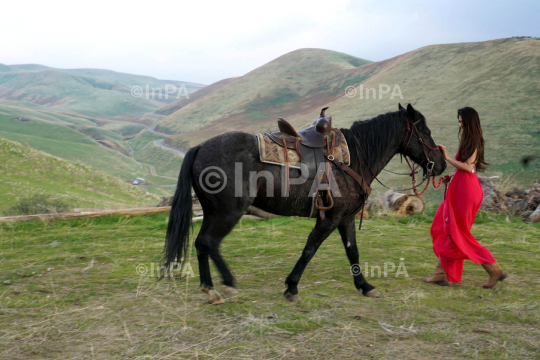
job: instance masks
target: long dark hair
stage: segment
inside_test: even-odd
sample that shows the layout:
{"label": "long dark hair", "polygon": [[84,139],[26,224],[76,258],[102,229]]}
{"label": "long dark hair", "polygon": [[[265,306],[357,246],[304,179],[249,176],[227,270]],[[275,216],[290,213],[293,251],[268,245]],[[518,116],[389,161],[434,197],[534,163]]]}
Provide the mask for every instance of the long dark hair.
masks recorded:
{"label": "long dark hair", "polygon": [[461,126],[458,133],[459,145],[459,153],[462,160],[465,161],[471,157],[476,149],[477,153],[475,161],[477,171],[485,171],[490,164],[485,161],[484,156],[484,141],[479,116],[476,110],[470,107],[465,107],[458,110],[457,117],[462,116],[462,129]]}

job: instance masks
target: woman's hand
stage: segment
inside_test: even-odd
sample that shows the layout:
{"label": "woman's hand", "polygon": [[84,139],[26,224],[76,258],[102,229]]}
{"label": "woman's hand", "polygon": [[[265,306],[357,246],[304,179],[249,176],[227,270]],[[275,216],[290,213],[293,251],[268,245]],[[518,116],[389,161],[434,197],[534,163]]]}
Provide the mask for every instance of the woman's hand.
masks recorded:
{"label": "woman's hand", "polygon": [[442,183],[444,184],[448,184],[450,181],[452,177],[451,175],[445,175],[442,179]]}
{"label": "woman's hand", "polygon": [[449,157],[448,156],[446,147],[443,145],[439,145],[441,144],[437,145],[442,153],[445,160],[448,160]]}

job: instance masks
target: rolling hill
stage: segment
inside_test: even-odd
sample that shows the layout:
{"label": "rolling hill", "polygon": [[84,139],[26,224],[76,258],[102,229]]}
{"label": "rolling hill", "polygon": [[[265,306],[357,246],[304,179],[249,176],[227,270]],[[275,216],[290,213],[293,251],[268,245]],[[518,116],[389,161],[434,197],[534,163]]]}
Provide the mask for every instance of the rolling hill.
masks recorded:
{"label": "rolling hill", "polygon": [[[152,96],[152,89],[167,90],[166,85],[171,88],[183,86],[188,93],[193,93],[204,86],[193,83],[169,80],[159,80],[151,77],[120,73],[108,70],[92,69],[57,69],[35,64],[26,65],[0,65],[0,99],[27,102],[79,113],[91,117],[112,119],[129,118],[140,116],[146,113],[151,112],[166,104],[177,100],[178,92],[166,97],[156,93]],[[139,86],[143,92],[138,97],[131,95],[132,86]],[[147,88],[150,93],[146,93]]]}
{"label": "rolling hill", "polygon": [[70,111],[36,104],[22,101],[0,100],[0,114],[10,115],[14,117],[20,117],[68,126],[75,125],[100,126],[109,122],[110,121],[95,118]]}
{"label": "rolling hill", "polygon": [[[192,132],[203,129],[208,135],[218,133],[229,127],[248,130],[258,128],[263,123],[274,120],[279,116],[288,116],[323,105],[331,99],[338,99],[342,94],[342,89],[351,84],[358,83],[370,75],[376,69],[368,61],[340,53],[317,49],[301,49],[282,56],[219,88],[200,99],[188,104],[159,122],[156,130],[164,133],[175,134],[183,132]],[[204,139],[197,136],[191,142]]]}
{"label": "rolling hill", "polygon": [[59,199],[73,207],[105,207],[155,205],[158,198],[154,195],[149,195],[142,189],[130,185],[112,176],[82,164],[66,161],[12,141],[0,138],[0,193],[2,193],[2,200],[0,204],[0,214],[23,199],[38,194],[55,199]]}
{"label": "rolling hill", "polygon": [[169,115],[195,101],[213,92],[237,79],[238,78],[230,78],[222,80],[216,82],[201,89],[189,96],[189,99],[185,97],[175,101],[155,111],[155,113],[163,115]]}
{"label": "rolling hill", "polygon": [[[85,128],[88,134],[84,134],[72,128],[62,125],[33,120],[21,121],[16,118],[0,114],[0,138],[16,141],[59,158],[74,162],[80,162],[116,177],[126,182],[136,177],[145,177],[150,184],[171,184],[171,180],[153,176],[149,168],[137,162],[129,156],[124,155],[120,152],[104,146],[93,139],[90,133],[94,133],[103,139],[115,141],[123,148],[122,138],[118,135],[99,128]],[[177,157],[171,155],[171,159]]]}
{"label": "rolling hill", "polygon": [[[520,37],[479,42],[427,46],[384,61],[372,63],[343,54],[317,49],[303,49],[291,52],[231,82],[164,118],[156,127],[159,131],[174,134],[164,141],[169,145],[184,150],[224,131],[237,130],[253,133],[277,128],[275,121],[278,116],[283,117],[299,128],[306,126],[317,118],[321,107],[330,106],[328,113],[333,116],[334,126],[349,127],[354,121],[368,119],[389,111],[396,111],[399,103],[411,103],[426,116],[435,141],[448,146],[451,153],[457,151],[457,108],[470,105],[478,110],[483,124],[487,161],[491,163],[490,173],[512,174],[529,187],[532,181],[540,177],[538,168],[523,169],[519,163],[522,155],[537,154],[540,148],[540,39]],[[386,84],[392,89],[399,85],[402,97],[379,93],[379,86]],[[392,183],[402,184],[403,180],[387,174],[382,177]],[[349,97],[345,94],[347,86],[354,86],[358,94]],[[366,88],[375,88],[376,97],[366,98]],[[388,168],[399,168],[399,163],[393,161]],[[359,85],[363,86],[363,95],[361,99]]]}

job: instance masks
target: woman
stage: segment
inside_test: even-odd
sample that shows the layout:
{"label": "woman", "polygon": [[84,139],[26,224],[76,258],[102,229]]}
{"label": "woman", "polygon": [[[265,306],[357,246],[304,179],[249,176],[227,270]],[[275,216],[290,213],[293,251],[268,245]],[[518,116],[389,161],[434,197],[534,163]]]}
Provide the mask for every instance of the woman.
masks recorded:
{"label": "woman", "polygon": [[489,164],[484,160],[484,141],[480,121],[478,114],[473,108],[465,107],[458,110],[459,130],[458,135],[459,141],[459,149],[454,160],[449,157],[445,146],[438,145],[441,150],[446,161],[457,168],[452,176],[445,176],[443,182],[448,185],[447,192],[436,213],[431,229],[431,233],[433,240],[433,249],[439,260],[437,267],[433,276],[423,281],[444,286],[449,282],[460,283],[462,276],[464,260],[468,259],[477,264],[481,264],[489,275],[489,281],[482,287],[487,288],[493,288],[498,281],[504,280],[507,275],[500,267],[488,249],[480,245],[478,241],[473,237],[470,231],[483,198],[483,191],[475,171],[484,171]]}

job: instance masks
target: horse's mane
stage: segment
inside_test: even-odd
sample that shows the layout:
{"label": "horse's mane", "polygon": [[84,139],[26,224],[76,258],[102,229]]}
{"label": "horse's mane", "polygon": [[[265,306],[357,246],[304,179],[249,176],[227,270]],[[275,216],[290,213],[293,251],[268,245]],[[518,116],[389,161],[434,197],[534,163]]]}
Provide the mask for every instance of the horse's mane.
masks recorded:
{"label": "horse's mane", "polygon": [[351,158],[356,158],[358,162],[358,166],[362,165],[361,167],[367,171],[366,175],[370,173],[369,168],[376,174],[382,170],[379,167],[384,155],[388,150],[389,145],[396,142],[403,130],[400,118],[400,112],[406,112],[404,110],[393,112],[389,112],[368,120],[363,121],[359,120],[354,122],[350,129],[340,129],[345,137],[351,154]]}

